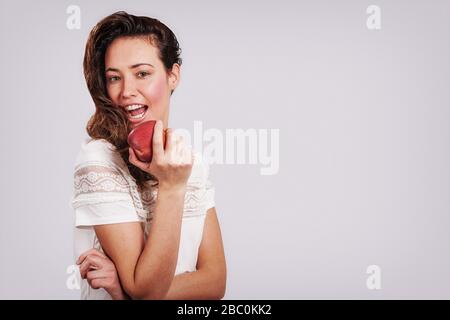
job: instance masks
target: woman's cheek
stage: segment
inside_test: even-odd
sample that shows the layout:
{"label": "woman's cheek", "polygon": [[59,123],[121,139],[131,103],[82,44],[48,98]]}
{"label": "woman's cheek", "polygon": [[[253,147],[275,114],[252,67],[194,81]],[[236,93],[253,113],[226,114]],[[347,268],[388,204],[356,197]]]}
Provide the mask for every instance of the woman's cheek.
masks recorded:
{"label": "woman's cheek", "polygon": [[164,78],[160,78],[153,82],[151,86],[149,88],[148,94],[150,99],[153,104],[158,104],[164,97],[167,85],[167,84]]}
{"label": "woman's cheek", "polygon": [[116,104],[118,104],[119,97],[120,91],[116,89],[108,87],[107,90],[108,97]]}

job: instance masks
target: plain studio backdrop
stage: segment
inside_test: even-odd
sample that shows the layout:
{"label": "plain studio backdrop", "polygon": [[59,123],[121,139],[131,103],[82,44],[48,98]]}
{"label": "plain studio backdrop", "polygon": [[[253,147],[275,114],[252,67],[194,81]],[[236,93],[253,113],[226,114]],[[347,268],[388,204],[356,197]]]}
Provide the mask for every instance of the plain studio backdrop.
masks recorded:
{"label": "plain studio backdrop", "polygon": [[[1,231],[0,299],[78,299],[80,291],[67,286],[73,258],[73,211],[69,205],[73,186],[73,165],[82,140],[87,136],[84,126],[95,109],[82,74],[82,61],[88,33],[101,18],[122,9],[132,14],[156,17],[168,25],[178,37],[183,51],[182,80],[171,102],[171,127],[193,129],[194,121],[202,121],[203,129],[279,130],[279,171],[272,175],[260,175],[261,164],[211,164],[212,179],[216,188],[216,206],[222,229],[228,268],[226,299],[343,299],[450,298],[450,128],[450,1],[127,1],[33,1],[3,0],[0,5],[1,63]],[[371,15],[366,11],[371,4],[379,8],[380,29],[369,29],[367,22]],[[70,29],[67,24],[71,4],[80,8],[80,28]],[[376,266],[380,288],[375,290],[370,284],[370,266]]]}

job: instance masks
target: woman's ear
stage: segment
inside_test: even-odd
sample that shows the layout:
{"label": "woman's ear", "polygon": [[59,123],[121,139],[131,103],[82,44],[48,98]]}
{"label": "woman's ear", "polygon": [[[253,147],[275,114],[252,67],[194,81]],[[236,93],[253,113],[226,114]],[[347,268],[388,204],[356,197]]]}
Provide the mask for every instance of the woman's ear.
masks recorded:
{"label": "woman's ear", "polygon": [[169,87],[171,91],[175,90],[179,82],[180,78],[180,65],[176,63],[174,63],[171,70],[170,69],[168,79],[169,83]]}

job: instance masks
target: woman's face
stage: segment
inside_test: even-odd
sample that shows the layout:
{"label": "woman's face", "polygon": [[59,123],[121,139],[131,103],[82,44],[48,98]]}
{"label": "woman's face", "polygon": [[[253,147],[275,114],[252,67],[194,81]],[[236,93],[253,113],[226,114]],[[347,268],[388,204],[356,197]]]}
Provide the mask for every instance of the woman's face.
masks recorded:
{"label": "woman's face", "polygon": [[124,37],[115,39],[106,50],[105,57],[105,68],[106,84],[108,95],[115,105],[126,110],[132,127],[149,120],[163,120],[164,127],[168,127],[169,105],[171,90],[175,89],[178,83],[179,77],[179,65],[175,63],[169,74],[159,56],[157,48],[150,43],[147,39],[141,38],[136,38]]}

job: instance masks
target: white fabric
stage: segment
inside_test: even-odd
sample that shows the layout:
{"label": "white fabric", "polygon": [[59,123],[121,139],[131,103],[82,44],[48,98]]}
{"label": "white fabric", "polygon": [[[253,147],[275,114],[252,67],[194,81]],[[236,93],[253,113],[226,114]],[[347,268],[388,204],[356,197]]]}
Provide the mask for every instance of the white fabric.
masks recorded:
{"label": "white fabric", "polygon": [[[86,139],[81,145],[81,149],[76,159],[74,171],[74,192],[71,203],[75,213],[74,248],[74,256],[75,260],[84,252],[91,248],[95,248],[103,252],[94,230],[93,225],[132,222],[139,222],[143,224],[145,238],[147,238],[157,197],[157,190],[140,192],[125,163],[112,144],[104,140],[98,140]],[[205,217],[208,209],[214,207],[214,188],[209,179],[209,168],[198,153],[195,153],[192,171],[188,181],[184,205],[179,251],[175,275],[185,272],[196,270],[198,251],[202,237]],[[110,295],[103,289],[92,289],[85,279],[81,281],[81,299],[111,299]]]}

